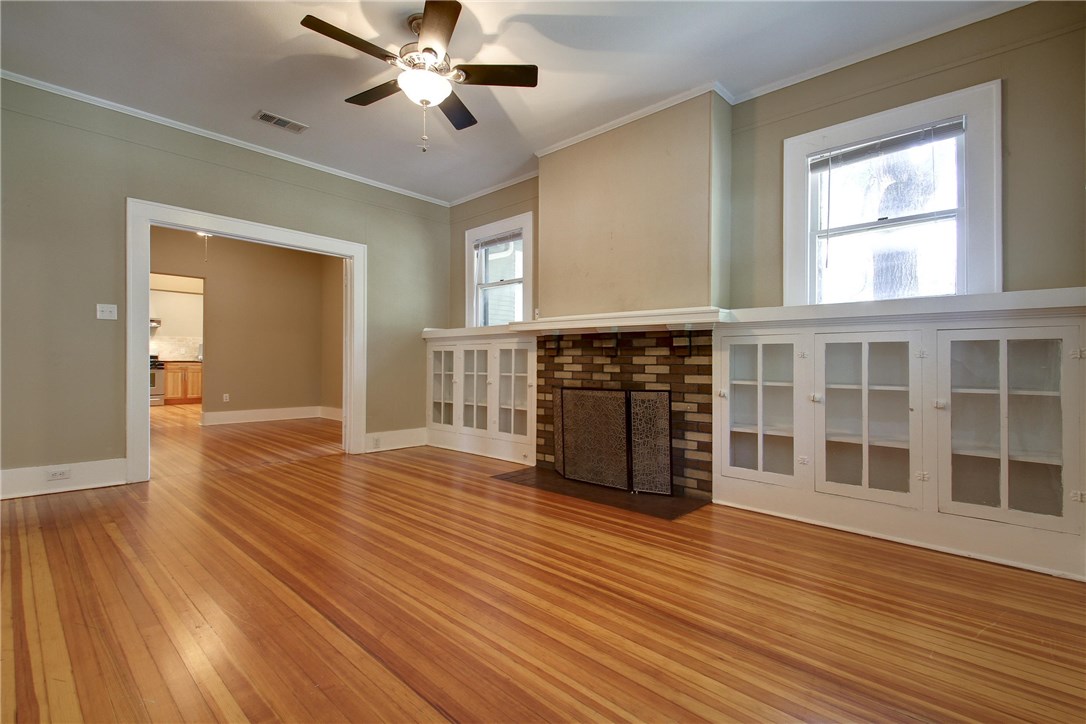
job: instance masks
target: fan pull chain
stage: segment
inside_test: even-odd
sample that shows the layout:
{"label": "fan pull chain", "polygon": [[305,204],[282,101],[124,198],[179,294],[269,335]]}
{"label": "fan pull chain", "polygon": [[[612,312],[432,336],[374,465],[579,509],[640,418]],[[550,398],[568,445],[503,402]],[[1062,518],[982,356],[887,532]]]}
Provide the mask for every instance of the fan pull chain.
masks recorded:
{"label": "fan pull chain", "polygon": [[422,133],[421,137],[422,143],[417,145],[423,153],[427,152],[429,149],[429,139],[427,133],[426,123],[427,117],[427,110],[430,104],[423,104],[422,107],[423,114],[422,119]]}

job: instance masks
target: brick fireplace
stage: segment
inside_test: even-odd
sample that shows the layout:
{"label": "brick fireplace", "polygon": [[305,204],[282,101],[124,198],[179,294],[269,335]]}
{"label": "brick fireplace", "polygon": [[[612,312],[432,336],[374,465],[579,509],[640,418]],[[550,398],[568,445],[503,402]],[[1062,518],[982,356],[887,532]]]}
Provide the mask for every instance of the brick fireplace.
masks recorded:
{"label": "brick fireplace", "polygon": [[553,469],[556,455],[554,404],[556,390],[563,387],[634,390],[666,390],[671,392],[672,482],[676,493],[707,498],[711,496],[712,442],[712,342],[710,331],[675,332],[667,331],[626,331],[617,333],[543,335],[538,338],[537,431],[537,465]]}

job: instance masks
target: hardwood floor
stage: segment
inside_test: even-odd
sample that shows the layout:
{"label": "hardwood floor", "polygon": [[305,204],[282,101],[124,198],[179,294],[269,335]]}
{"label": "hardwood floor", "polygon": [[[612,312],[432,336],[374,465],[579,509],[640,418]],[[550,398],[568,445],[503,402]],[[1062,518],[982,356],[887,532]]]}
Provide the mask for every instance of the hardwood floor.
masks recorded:
{"label": "hardwood floor", "polygon": [[1086,716],[1086,585],[718,506],[667,521],[491,479],[517,465],[427,447],[350,457],[338,452],[339,425],[315,420],[198,428],[189,409],[153,410],[151,483],[3,502],[2,721],[456,720],[460,721],[879,720],[1083,721]]}

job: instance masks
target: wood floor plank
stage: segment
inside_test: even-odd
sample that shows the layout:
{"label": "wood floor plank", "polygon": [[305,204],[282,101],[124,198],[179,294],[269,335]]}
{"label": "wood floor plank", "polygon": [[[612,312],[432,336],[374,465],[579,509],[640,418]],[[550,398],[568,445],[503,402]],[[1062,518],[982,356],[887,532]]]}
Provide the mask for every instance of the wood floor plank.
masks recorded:
{"label": "wood floor plank", "polygon": [[[0,721],[7,722],[15,721],[16,716],[15,651],[15,639],[16,635],[12,575],[13,558],[11,549],[14,541],[13,535],[2,535],[0,539]],[[8,506],[0,510],[0,530],[10,530],[14,520],[14,506]]]}
{"label": "wood floor plank", "polygon": [[60,613],[73,661],[78,661],[76,684],[84,714],[91,721],[123,720],[128,721],[145,720],[143,707],[133,687],[126,683],[130,675],[126,652],[117,646],[109,627],[110,623],[80,540],[86,540],[85,532],[76,533],[85,527],[77,500],[68,500],[66,505],[60,505],[57,496],[46,496],[33,501],[48,511],[49,523],[43,528],[54,550],[62,552],[64,564],[53,569],[53,574],[60,596]]}
{"label": "wood floor plank", "polygon": [[152,410],[152,483],[3,502],[0,601],[3,608],[2,720],[174,721],[695,721],[1086,721],[1086,584],[713,505],[670,522],[493,479],[517,465],[428,447],[346,457],[337,423],[316,419],[200,428],[198,407],[172,406]]}

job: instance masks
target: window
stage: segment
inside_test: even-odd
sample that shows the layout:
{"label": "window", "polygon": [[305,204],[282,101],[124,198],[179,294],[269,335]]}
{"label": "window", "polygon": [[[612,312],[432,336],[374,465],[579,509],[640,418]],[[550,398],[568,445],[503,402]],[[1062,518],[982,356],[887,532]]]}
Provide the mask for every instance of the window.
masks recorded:
{"label": "window", "polygon": [[814,304],[1000,291],[1001,283],[999,85],[996,81],[785,140],[785,305]]}
{"label": "window", "polygon": [[531,304],[532,216],[531,212],[466,231],[466,326],[492,326],[527,320],[526,310]]}

